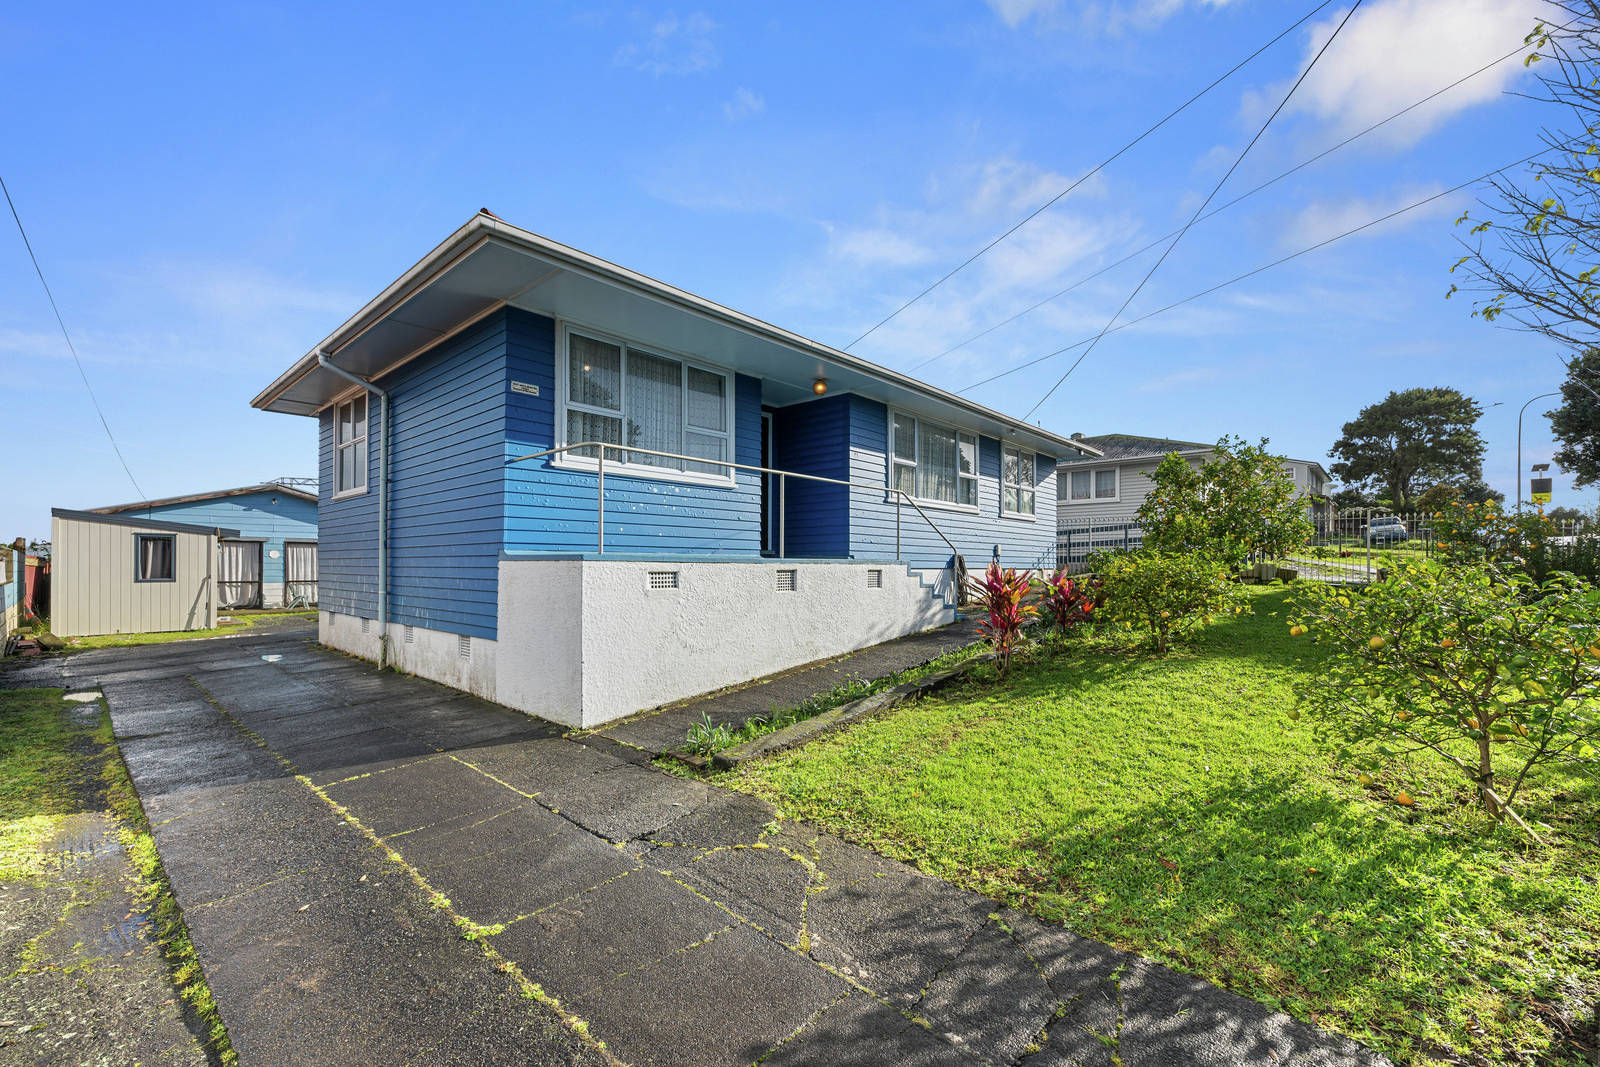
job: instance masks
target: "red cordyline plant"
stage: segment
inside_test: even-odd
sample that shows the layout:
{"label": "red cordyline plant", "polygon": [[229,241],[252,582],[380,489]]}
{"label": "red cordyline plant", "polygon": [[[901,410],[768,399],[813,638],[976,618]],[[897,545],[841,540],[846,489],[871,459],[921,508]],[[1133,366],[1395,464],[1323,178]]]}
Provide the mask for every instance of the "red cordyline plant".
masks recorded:
{"label": "red cordyline plant", "polygon": [[1003,676],[1008,666],[1011,656],[1020,641],[1022,628],[1037,615],[1037,605],[1025,602],[1031,585],[1028,575],[1009,568],[1001,569],[997,562],[991,561],[982,579],[971,580],[969,585],[972,594],[988,617],[979,632],[990,641],[997,656],[998,669]]}
{"label": "red cordyline plant", "polygon": [[1080,623],[1088,619],[1094,609],[1094,593],[1087,582],[1076,581],[1069,576],[1066,567],[1061,568],[1041,578],[1041,601],[1045,615],[1049,616],[1058,632],[1065,633]]}

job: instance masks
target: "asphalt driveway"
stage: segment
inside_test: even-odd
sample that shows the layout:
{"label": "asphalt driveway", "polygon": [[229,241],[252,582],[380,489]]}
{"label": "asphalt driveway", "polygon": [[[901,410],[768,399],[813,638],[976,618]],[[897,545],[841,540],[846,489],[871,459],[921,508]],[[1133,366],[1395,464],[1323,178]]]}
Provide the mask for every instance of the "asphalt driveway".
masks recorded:
{"label": "asphalt driveway", "polygon": [[217,1002],[242,1063],[835,1064],[1378,1064],[1380,1056],[1202,982],[1049,926],[776,814],[761,801],[656,771],[641,751],[602,737],[567,739],[557,726],[317,647],[306,630],[82,654],[27,668],[35,684],[99,685]]}

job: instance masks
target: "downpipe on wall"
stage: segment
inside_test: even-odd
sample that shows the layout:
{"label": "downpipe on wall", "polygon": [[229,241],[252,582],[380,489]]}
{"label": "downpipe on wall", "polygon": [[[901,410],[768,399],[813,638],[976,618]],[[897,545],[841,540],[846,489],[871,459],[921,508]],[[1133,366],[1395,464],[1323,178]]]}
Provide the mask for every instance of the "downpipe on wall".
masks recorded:
{"label": "downpipe on wall", "polygon": [[390,399],[388,393],[371,382],[333,364],[320,349],[317,353],[317,364],[338,376],[360,386],[371,394],[376,394],[380,401],[380,464],[378,494],[378,552],[379,650],[378,664],[381,671],[386,668],[389,637],[387,628],[389,592],[387,579],[388,549],[388,515]]}

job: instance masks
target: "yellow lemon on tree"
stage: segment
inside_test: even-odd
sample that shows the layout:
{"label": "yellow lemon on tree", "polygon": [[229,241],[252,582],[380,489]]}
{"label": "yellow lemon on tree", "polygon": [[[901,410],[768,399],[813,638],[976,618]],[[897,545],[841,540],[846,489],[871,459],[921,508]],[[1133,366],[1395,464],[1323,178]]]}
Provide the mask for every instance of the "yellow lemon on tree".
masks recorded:
{"label": "yellow lemon on tree", "polygon": [[1399,722],[1406,722],[1414,718],[1414,714],[1405,710],[1400,710],[1395,713],[1395,719]]}
{"label": "yellow lemon on tree", "polygon": [[1439,642],[1440,648],[1449,649],[1456,647],[1456,643],[1453,639],[1445,638]]}
{"label": "yellow lemon on tree", "polygon": [[1385,638],[1381,636],[1374,636],[1369,641],[1369,647],[1374,650],[1381,650],[1387,643]]}
{"label": "yellow lemon on tree", "polygon": [[1476,730],[1480,728],[1479,720],[1475,717],[1470,717],[1464,720],[1465,725],[1472,730]]}
{"label": "yellow lemon on tree", "polygon": [[1399,791],[1394,798],[1397,804],[1408,807],[1413,806],[1415,802],[1405,791]]}
{"label": "yellow lemon on tree", "polygon": [[1374,780],[1373,776],[1367,772],[1361,772],[1358,776],[1358,781],[1364,786],[1369,786],[1373,784]]}

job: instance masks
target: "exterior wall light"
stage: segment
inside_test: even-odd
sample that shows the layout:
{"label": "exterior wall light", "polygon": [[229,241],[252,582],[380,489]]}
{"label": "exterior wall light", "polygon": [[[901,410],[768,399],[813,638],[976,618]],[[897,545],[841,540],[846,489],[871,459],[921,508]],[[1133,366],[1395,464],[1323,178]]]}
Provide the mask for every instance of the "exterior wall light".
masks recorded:
{"label": "exterior wall light", "polygon": [[828,386],[826,379],[819,377],[814,382],[812,388],[815,395],[822,396],[827,392]]}

